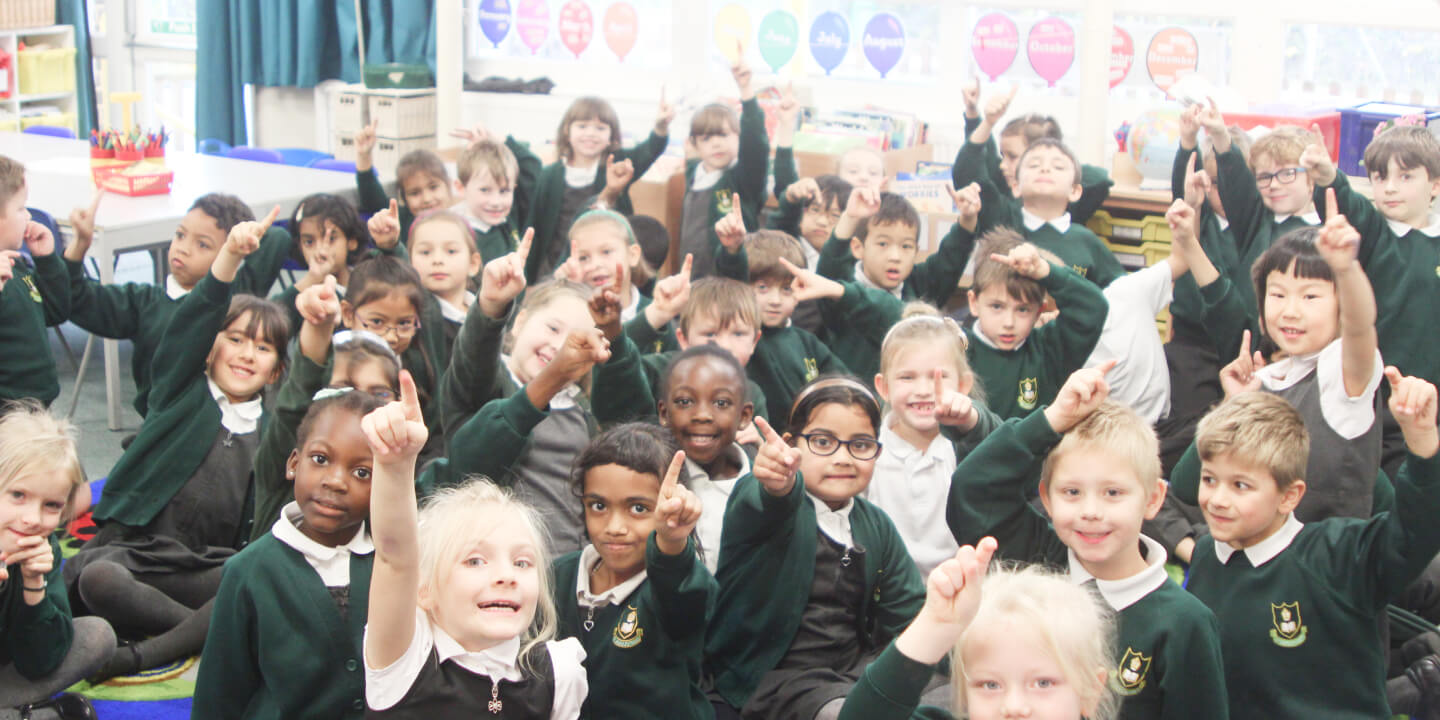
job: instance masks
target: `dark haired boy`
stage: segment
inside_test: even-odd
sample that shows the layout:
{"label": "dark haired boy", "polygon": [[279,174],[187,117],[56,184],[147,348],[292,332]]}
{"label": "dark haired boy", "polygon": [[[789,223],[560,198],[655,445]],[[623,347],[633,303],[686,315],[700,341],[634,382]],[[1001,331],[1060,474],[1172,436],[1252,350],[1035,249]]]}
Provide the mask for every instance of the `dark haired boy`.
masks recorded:
{"label": "dark haired boy", "polygon": [[[150,390],[154,352],[179,303],[209,271],[233,225],[256,219],[249,206],[236,196],[212,192],[197,198],[179,224],[167,250],[169,273],[163,286],[145,283],[103,284],[85,275],[84,258],[94,240],[96,204],[71,212],[70,221],[75,237],[63,254],[69,277],[70,321],[88,332],[110,339],[129,339],[133,342],[132,373],[138,391],[133,405],[142,418],[148,413],[148,395]],[[262,240],[259,249],[247,256],[237,273],[233,286],[235,293],[267,296],[293,246],[287,229],[272,224]]]}

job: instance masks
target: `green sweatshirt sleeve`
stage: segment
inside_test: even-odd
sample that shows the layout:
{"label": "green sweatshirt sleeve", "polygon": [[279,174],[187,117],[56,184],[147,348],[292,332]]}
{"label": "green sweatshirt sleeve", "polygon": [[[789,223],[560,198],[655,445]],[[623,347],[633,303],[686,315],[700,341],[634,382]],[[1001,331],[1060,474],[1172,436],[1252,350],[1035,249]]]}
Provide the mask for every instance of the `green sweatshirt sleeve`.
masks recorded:
{"label": "green sweatshirt sleeve", "polygon": [[[1358,256],[1362,266],[1367,266],[1377,246],[1388,238],[1393,240],[1393,235],[1385,218],[1376,209],[1372,202],[1354,191],[1346,175],[1337,171],[1335,181],[1328,187],[1334,189],[1339,211],[1360,234],[1361,238]],[[1316,185],[1314,189],[1314,201],[1317,210],[1325,221],[1326,207],[1326,188]],[[1383,282],[1384,278],[1375,278]]]}
{"label": "green sweatshirt sleeve", "polygon": [[1069,204],[1068,209],[1074,222],[1084,224],[1100,209],[1108,198],[1110,190],[1114,183],[1104,168],[1088,165],[1081,165],[1082,174],[1081,181],[1082,193],[1080,198]]}
{"label": "green sweatshirt sleeve", "polygon": [[891,643],[864,671],[847,696],[838,716],[839,720],[908,720],[914,717],[922,694],[935,672],[935,666],[922,664],[907,657]]}
{"label": "green sweatshirt sleeve", "polygon": [[548,416],[547,411],[535,408],[522,388],[511,396],[490,401],[476,414],[457,429],[449,446],[447,457],[436,461],[435,486],[442,487],[458,484],[471,475],[481,474],[503,486],[512,484],[514,479],[509,470],[528,447],[529,437],[534,428]]}
{"label": "green sweatshirt sleeve", "polygon": [[1045,457],[1062,437],[1051,428],[1042,406],[1026,417],[1010,419],[995,430],[960,463],[953,475],[946,514],[947,522],[957,542],[962,545],[973,545],[986,535],[996,537],[1000,556],[1024,562],[1048,561],[1063,547],[1047,521],[1027,503],[1026,490],[1038,484],[1041,466]]}
{"label": "green sweatshirt sleeve", "polygon": [[451,357],[439,384],[441,424],[445,431],[447,448],[456,448],[455,435],[459,428],[485,405],[499,396],[500,351],[506,320],[488,317],[482,310],[478,301],[472,304],[455,339]]}
{"label": "green sweatshirt sleeve", "polygon": [[257,250],[246,257],[237,271],[233,286],[235,294],[248,294],[264,297],[275,283],[292,248],[292,237],[285,228],[273,226],[266,231]]}
{"label": "green sweatshirt sleeve", "polygon": [[389,198],[373,167],[364,171],[357,171],[355,176],[358,196],[358,209],[365,213],[376,213],[388,208]]}
{"label": "green sweatshirt sleeve", "polygon": [[207,633],[194,693],[192,716],[222,720],[242,720],[253,698],[263,691],[264,680],[260,670],[259,645],[256,629],[255,603],[248,596],[243,576],[228,572],[222,580],[213,605],[214,614]]}
{"label": "green sweatshirt sleeve", "polygon": [[55,326],[69,320],[71,311],[70,273],[58,251],[47,255],[34,256],[35,271],[34,276],[37,287],[41,294],[46,326]]}
{"label": "green sweatshirt sleeve", "polygon": [[749,282],[748,254],[743,245],[734,252],[730,252],[727,248],[723,248],[714,256],[715,274],[719,276],[747,283]]}
{"label": "green sweatshirt sleeve", "polygon": [[535,199],[538,178],[542,168],[541,160],[529,149],[529,144],[517,140],[511,136],[507,136],[505,143],[517,160],[518,174],[514,189],[514,197],[509,217],[510,225],[515,228],[523,228],[531,205]]}
{"label": "green sweatshirt sleeve", "polygon": [[1202,154],[1198,147],[1188,150],[1178,146],[1172,166],[1171,183],[1172,199],[1181,199],[1185,198],[1185,182],[1188,172],[1191,156],[1194,155],[1197,165],[1197,171],[1201,166]]}
{"label": "green sweatshirt sleeve", "polygon": [[131,338],[139,332],[141,319],[150,311],[156,295],[152,286],[129,283],[105,285],[86,276],[83,262],[65,260],[69,278],[71,321],[80,328],[103,337],[121,339]]}
{"label": "green sweatshirt sleeve", "polygon": [[877,348],[888,329],[900,320],[903,304],[892,295],[881,290],[861,286],[853,282],[840,281],[845,290],[840,300],[823,300],[821,306],[831,327],[842,326],[852,328],[875,339]]}
{"label": "green sweatshirt sleeve", "polygon": [[1258,322],[1249,312],[1243,299],[1227,276],[1221,275],[1217,280],[1206,286],[1200,288],[1204,324],[1222,366],[1237,356],[1246,329],[1251,330],[1252,348],[1258,347],[1260,337]]}
{"label": "green sweatshirt sleeve", "polygon": [[969,139],[971,131],[967,131],[965,141],[958,152],[952,167],[952,183],[957,190],[965,187],[972,183],[994,183],[994,178],[1000,176],[998,166],[998,154],[993,174],[987,156],[987,150],[993,153],[993,138],[983,144],[976,144]]}
{"label": "green sweatshirt sleeve", "polygon": [[959,281],[974,249],[977,236],[956,222],[945,236],[936,252],[923,262],[915,266],[905,283],[921,299],[937,307],[944,307],[957,290]]}
{"label": "green sweatshirt sleeve", "polygon": [[773,163],[774,194],[783,211],[786,202],[785,197],[787,188],[800,179],[794,156],[793,147],[789,146],[776,147]]}
{"label": "green sweatshirt sleeve", "polygon": [[777,535],[792,533],[801,503],[805,501],[803,479],[798,473],[789,494],[778,496],[771,495],[753,475],[747,474],[737,481],[725,510],[723,546],[756,546]]}
{"label": "green sweatshirt sleeve", "polygon": [[208,272],[181,301],[156,347],[152,369],[152,387],[149,404],[152,411],[169,405],[180,396],[194,379],[203,375],[215,336],[221,331],[225,315],[228,311],[232,290],[231,284],[220,281]]}
{"label": "green sweatshirt sleeve", "polygon": [[703,635],[713,612],[718,586],[714,578],[698,558],[694,537],[688,540],[685,550],[673,557],[660,552],[653,530],[647,541],[645,554],[647,577],[658,604],[659,615],[664,635],[671,638],[682,638],[697,634]]}
{"label": "green sweatshirt sleeve", "polygon": [[940,425],[941,434],[953,444],[958,462],[962,461],[986,438],[1002,424],[1003,420],[982,401],[973,399],[972,404],[977,413],[977,424],[968,431],[962,432],[957,428],[947,425]]}
{"label": "green sweatshirt sleeve", "polygon": [[[34,606],[26,605],[23,599],[23,589],[12,589],[13,616],[7,621],[3,639],[16,670],[23,678],[39,680],[59,667],[73,643],[73,626],[66,588],[61,573],[62,558],[57,540],[53,535],[48,539],[53,559],[52,570],[45,575],[46,597]],[[20,585],[19,565],[10,565],[8,569],[12,583]]]}
{"label": "green sweatshirt sleeve", "polygon": [[324,386],[327,377],[326,368],[297,351],[290,365],[289,373],[280,387],[273,410],[267,415],[253,463],[253,474],[255,486],[254,517],[250,539],[254,541],[265,535],[280,516],[281,509],[293,498],[293,485],[286,475],[286,466],[289,456],[296,446],[298,428],[311,404],[314,393]]}
{"label": "green sweatshirt sleeve", "polygon": [[1418,577],[1440,549],[1440,524],[1433,521],[1440,512],[1440,455],[1426,459],[1408,453],[1395,482],[1395,511],[1373,518],[1370,526],[1376,530],[1361,539],[1359,553],[1350,569],[1370,572],[1381,600],[1397,597]]}
{"label": "green sweatshirt sleeve", "polygon": [[1237,246],[1237,255],[1241,258],[1247,258],[1264,222],[1271,221],[1252,172],[1237,147],[1232,146],[1228,151],[1217,155],[1218,191]]}
{"label": "green sweatshirt sleeve", "polygon": [[740,194],[747,227],[759,227],[758,219],[765,203],[770,146],[763,112],[755,98],[742,103],[739,152],[737,165],[735,169],[737,190]]}
{"label": "green sweatshirt sleeve", "polygon": [[[669,136],[658,134],[652,131],[645,141],[622,151],[623,158],[631,161],[634,170],[632,178],[616,202],[616,210],[626,215],[634,214],[633,205],[628,191],[650,168],[668,147]],[[600,188],[603,189],[603,181]]]}
{"label": "green sweatshirt sleeve", "polygon": [[1055,301],[1060,314],[1056,320],[1034,331],[1029,341],[1037,344],[1045,355],[1047,368],[1052,368],[1060,384],[1071,373],[1081,368],[1099,340],[1108,309],[1108,303],[1098,286],[1084,279],[1069,269],[1052,264],[1051,272],[1042,282]]}
{"label": "green sweatshirt sleeve", "polygon": [[602,426],[650,417],[656,415],[656,403],[640,360],[640,354],[634,343],[623,333],[611,346],[612,354],[608,361],[592,368],[591,399],[592,412],[597,422]]}
{"label": "green sweatshirt sleeve", "polygon": [[854,277],[854,270],[856,261],[851,250],[851,238],[842,239],[837,237],[833,232],[822,248],[816,269],[817,273],[823,277],[842,282],[852,281]]}

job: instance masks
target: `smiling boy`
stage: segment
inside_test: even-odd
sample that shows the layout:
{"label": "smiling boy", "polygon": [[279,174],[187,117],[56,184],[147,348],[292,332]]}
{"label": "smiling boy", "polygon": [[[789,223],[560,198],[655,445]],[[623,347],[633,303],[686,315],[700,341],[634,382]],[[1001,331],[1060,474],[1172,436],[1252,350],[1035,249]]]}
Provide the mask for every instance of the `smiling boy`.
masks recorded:
{"label": "smiling boy", "polygon": [[[1074,372],[1053,403],[1021,419],[1010,420],[983,440],[954,471],[947,521],[959,545],[973,544],[986,535],[994,535],[1005,558],[1025,562],[1043,562],[1066,569],[1076,584],[1090,582],[1118,616],[1117,666],[1110,669],[1110,688],[1122,697],[1122,718],[1225,718],[1227,700],[1216,617],[1168,578],[1164,547],[1140,533],[1142,522],[1154,518],[1166,496],[1166,485],[1159,480],[1158,442],[1150,425],[1132,411],[1107,401],[1109,388],[1103,376],[1108,367]],[[1050,521],[1031,507],[1025,496],[1039,474],[1038,491]]]}

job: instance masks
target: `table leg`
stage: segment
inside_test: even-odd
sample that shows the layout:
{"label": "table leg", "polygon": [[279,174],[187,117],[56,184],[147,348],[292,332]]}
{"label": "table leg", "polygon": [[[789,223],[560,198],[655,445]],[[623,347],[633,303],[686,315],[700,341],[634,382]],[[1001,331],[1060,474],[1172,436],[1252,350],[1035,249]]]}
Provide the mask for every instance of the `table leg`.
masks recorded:
{"label": "table leg", "polygon": [[[102,344],[103,352],[107,406],[107,421],[109,429],[113,431],[121,429],[120,369],[117,340],[105,339]],[[92,249],[96,252],[99,268],[100,282],[107,285],[114,282],[115,255],[105,237],[105,233],[99,232]]]}

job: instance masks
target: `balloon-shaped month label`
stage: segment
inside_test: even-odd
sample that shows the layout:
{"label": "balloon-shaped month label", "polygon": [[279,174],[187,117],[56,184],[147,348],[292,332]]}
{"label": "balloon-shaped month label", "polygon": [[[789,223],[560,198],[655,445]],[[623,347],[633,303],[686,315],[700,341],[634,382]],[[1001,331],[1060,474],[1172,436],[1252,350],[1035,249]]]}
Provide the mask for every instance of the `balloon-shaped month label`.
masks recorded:
{"label": "balloon-shaped month label", "polygon": [[841,64],[848,49],[850,38],[850,31],[848,22],[844,16],[834,11],[827,11],[815,17],[809,35],[809,42],[812,56],[828,75]]}
{"label": "balloon-shaped month label", "polygon": [[982,17],[977,23],[972,34],[972,52],[979,68],[993,82],[1012,65],[1018,51],[1018,28],[1012,19],[1003,13],[991,13]]}
{"label": "balloon-shaped month label", "polygon": [[1074,29],[1066,22],[1058,18],[1050,17],[1038,22],[1032,27],[1027,39],[1027,52],[1031,66],[1040,77],[1045,80],[1050,87],[1054,87],[1059,79],[1065,75],[1073,64],[1075,53]]}
{"label": "balloon-shaped month label", "polygon": [[752,29],[750,15],[746,8],[738,4],[732,3],[721,8],[716,14],[714,20],[714,40],[719,51],[731,64],[736,63],[740,58],[739,53],[749,45]]}
{"label": "balloon-shaped month label", "polygon": [[1134,51],[1133,40],[1129,33],[1118,26],[1113,27],[1109,72],[1109,87],[1113,89],[1127,77],[1134,60]]}
{"label": "balloon-shaped month label", "polygon": [[867,59],[883,78],[897,65],[904,52],[905,38],[903,27],[898,17],[889,13],[878,13],[867,23],[862,36],[862,46]]}
{"label": "balloon-shaped month label", "polygon": [[550,20],[547,0],[520,0],[516,13],[516,29],[521,42],[535,54],[544,43],[548,35]]}
{"label": "balloon-shaped month label", "polygon": [[510,7],[510,0],[482,0],[478,10],[478,16],[480,27],[485,37],[497,48],[508,33],[511,25]]}
{"label": "balloon-shaped month label", "polygon": [[562,42],[578,59],[580,55],[589,45],[593,37],[594,19],[589,5],[581,0],[569,0],[561,9],[559,17],[558,30]]}
{"label": "balloon-shaped month label", "polygon": [[604,34],[607,44],[622,62],[635,45],[638,34],[638,16],[634,7],[628,2],[613,3],[606,11],[603,21]]}
{"label": "balloon-shaped month label", "polygon": [[1198,45],[1194,36],[1189,32],[1180,28],[1172,27],[1159,30],[1152,39],[1147,50],[1146,65],[1152,80],[1159,89],[1168,93],[1169,89],[1183,74],[1194,71],[1198,65]]}
{"label": "balloon-shaped month label", "polygon": [[772,70],[777,72],[794,57],[798,47],[798,20],[791,12],[777,9],[770,12],[762,20],[759,26],[758,47],[762,57]]}

